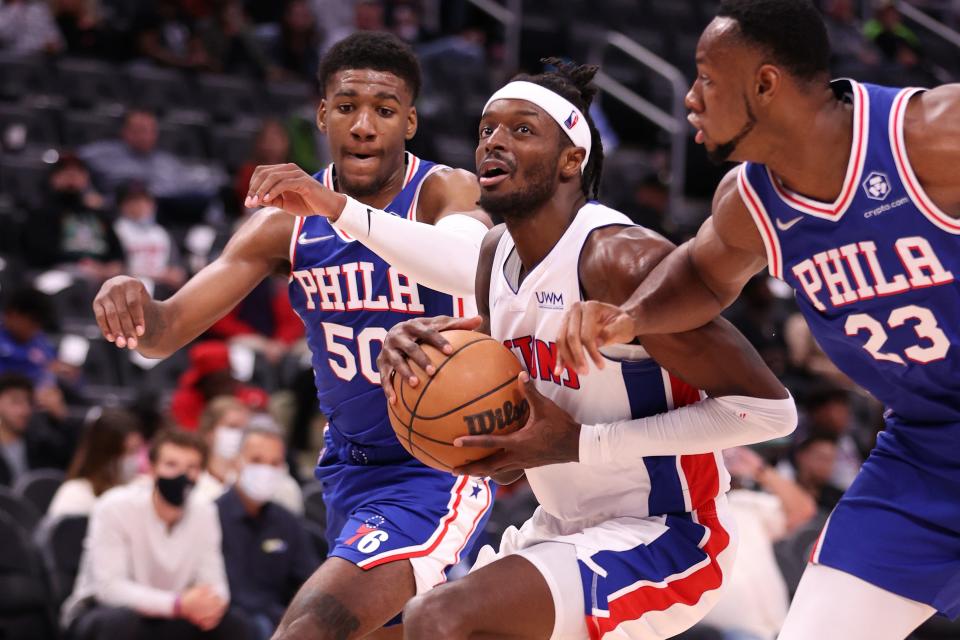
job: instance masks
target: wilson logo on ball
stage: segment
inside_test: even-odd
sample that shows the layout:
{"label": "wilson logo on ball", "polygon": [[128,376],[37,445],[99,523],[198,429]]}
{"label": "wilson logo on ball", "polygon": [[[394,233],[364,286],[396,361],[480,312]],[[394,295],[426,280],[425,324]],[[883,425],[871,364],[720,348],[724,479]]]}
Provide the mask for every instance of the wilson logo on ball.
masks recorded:
{"label": "wilson logo on ball", "polygon": [[520,403],[516,404],[508,400],[503,404],[502,408],[487,410],[481,413],[462,416],[470,435],[483,435],[502,430],[509,426],[519,422],[521,424],[525,421],[529,410],[529,402],[524,398]]}

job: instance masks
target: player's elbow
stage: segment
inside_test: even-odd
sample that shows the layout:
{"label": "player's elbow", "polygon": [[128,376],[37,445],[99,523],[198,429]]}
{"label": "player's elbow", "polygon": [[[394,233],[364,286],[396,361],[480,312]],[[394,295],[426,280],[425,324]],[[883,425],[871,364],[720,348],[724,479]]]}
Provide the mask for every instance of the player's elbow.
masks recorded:
{"label": "player's elbow", "polygon": [[775,439],[787,437],[794,432],[798,424],[798,414],[795,402],[792,396],[788,392],[788,397],[783,399],[768,401],[770,404],[770,415],[766,417],[764,421],[770,433],[770,439]]}

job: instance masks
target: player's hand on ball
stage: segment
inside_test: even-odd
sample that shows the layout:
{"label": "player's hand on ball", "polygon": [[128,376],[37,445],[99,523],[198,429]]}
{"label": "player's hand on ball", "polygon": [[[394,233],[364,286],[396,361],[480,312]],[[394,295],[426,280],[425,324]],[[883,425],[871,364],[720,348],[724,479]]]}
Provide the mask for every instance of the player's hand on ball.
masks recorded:
{"label": "player's hand on ball", "polygon": [[530,415],[525,426],[508,435],[486,435],[458,437],[454,446],[468,447],[498,448],[502,450],[484,458],[453,470],[456,475],[487,476],[500,475],[546,465],[579,461],[580,424],[554,402],[540,394],[528,374],[524,372],[517,379],[530,408]]}
{"label": "player's hand on ball", "polygon": [[346,202],[346,198],[326,188],[312,176],[293,163],[276,165],[260,165],[255,169],[250,181],[244,207],[273,206],[298,216],[308,216],[319,215],[334,219],[338,218]]}
{"label": "player's hand on ball", "polygon": [[397,324],[386,335],[377,363],[382,388],[390,404],[397,402],[392,385],[392,375],[399,375],[405,378],[411,387],[415,387],[421,382],[409,366],[407,360],[412,360],[431,376],[435,373],[435,368],[426,354],[421,348],[420,344],[430,344],[448,355],[452,352],[452,346],[439,332],[454,329],[475,330],[482,322],[481,317],[465,318],[456,318],[445,316],[439,316],[428,318],[420,318]]}
{"label": "player's hand on ball", "polygon": [[563,317],[557,339],[558,353],[555,375],[560,375],[564,368],[570,367],[582,375],[588,373],[588,363],[584,351],[597,367],[603,369],[605,361],[600,351],[600,347],[613,343],[628,343],[636,337],[634,320],[617,306],[596,301],[575,302]]}
{"label": "player's hand on ball", "polygon": [[105,339],[122,348],[136,349],[139,337],[144,335],[146,329],[144,317],[144,308],[152,298],[141,281],[127,276],[117,276],[106,281],[101,287],[93,303],[93,308],[97,323]]}

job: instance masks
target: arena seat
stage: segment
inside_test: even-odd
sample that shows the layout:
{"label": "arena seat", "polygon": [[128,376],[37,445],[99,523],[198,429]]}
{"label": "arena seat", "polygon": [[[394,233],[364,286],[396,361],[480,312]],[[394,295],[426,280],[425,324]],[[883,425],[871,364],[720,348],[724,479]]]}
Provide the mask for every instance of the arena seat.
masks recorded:
{"label": "arena seat", "polygon": [[272,82],[267,84],[267,94],[269,102],[268,106],[273,114],[281,117],[305,108],[314,110],[314,101],[313,92],[308,84],[301,82]]}
{"label": "arena seat", "polygon": [[0,609],[0,638],[29,638],[33,640],[56,639],[56,625],[54,611],[51,605],[51,589],[38,552],[28,536],[11,515],[0,510],[0,556]]}
{"label": "arena seat", "polygon": [[44,186],[51,168],[35,152],[16,155],[6,154],[0,155],[0,191],[10,194],[16,203],[29,209],[36,209],[41,205],[45,194]]}
{"label": "arena seat", "polygon": [[119,137],[123,122],[122,115],[97,111],[88,111],[68,110],[63,117],[62,123],[64,144],[69,148],[76,148],[91,142],[114,139]]}
{"label": "arena seat", "polygon": [[46,512],[54,495],[64,480],[65,475],[63,471],[58,469],[36,469],[28,472],[19,478],[13,489],[14,494],[31,504],[41,514]]}
{"label": "arena seat", "polygon": [[206,142],[206,123],[192,119],[184,120],[165,118],[159,122],[157,146],[183,159],[202,159],[207,157]]}
{"label": "arena seat", "polygon": [[158,113],[164,113],[169,110],[179,108],[193,108],[196,104],[196,89],[185,74],[174,70],[155,67],[139,63],[126,66],[125,73],[133,99],[131,106],[150,109]]}
{"label": "arena seat", "polygon": [[57,115],[55,111],[15,105],[0,104],[0,133],[5,143],[11,127],[21,126],[25,128],[25,143],[33,145],[41,144],[53,147],[60,145],[60,137],[57,124]]}
{"label": "arena seat", "polygon": [[105,62],[84,58],[64,58],[57,62],[58,74],[58,88],[73,106],[85,108],[94,108],[101,105],[121,105],[129,99],[129,92],[126,82],[116,66]]}
{"label": "arena seat", "polygon": [[208,74],[198,77],[197,84],[204,108],[210,113],[214,120],[221,122],[232,122],[241,115],[248,115],[260,113],[266,106],[265,101],[257,91],[252,81],[245,78],[232,76]]}
{"label": "arena seat", "polygon": [[210,131],[210,147],[212,156],[233,171],[246,161],[252,151],[259,127],[234,125],[214,125]]}
{"label": "arena seat", "polygon": [[44,524],[37,537],[53,586],[55,602],[58,607],[72,592],[78,572],[89,520],[86,515],[70,515],[57,518]]}
{"label": "arena seat", "polygon": [[28,95],[32,96],[49,95],[56,91],[56,79],[47,60],[40,56],[22,56],[5,52],[0,52],[0,99],[14,101],[19,101]]}
{"label": "arena seat", "polygon": [[318,481],[313,481],[303,486],[302,491],[304,506],[304,515],[305,519],[321,527],[325,530],[326,526],[326,506],[323,497],[323,485]]}
{"label": "arena seat", "polygon": [[16,495],[9,487],[0,486],[0,513],[6,514],[26,535],[32,535],[41,518],[41,513],[29,502]]}

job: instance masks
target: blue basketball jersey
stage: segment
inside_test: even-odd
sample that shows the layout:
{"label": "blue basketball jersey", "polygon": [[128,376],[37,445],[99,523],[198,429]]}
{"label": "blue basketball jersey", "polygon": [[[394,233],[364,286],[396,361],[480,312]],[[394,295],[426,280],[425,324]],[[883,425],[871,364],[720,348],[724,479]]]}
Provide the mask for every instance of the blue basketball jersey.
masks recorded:
{"label": "blue basketball jersey", "polygon": [[[960,423],[960,283],[960,222],[939,210],[922,189],[910,165],[904,145],[903,122],[908,100],[921,89],[895,89],[843,80],[834,82],[834,89],[852,101],[854,115],[852,151],[842,191],[834,203],[821,203],[791,192],[763,165],[748,163],[740,167],[738,189],[764,240],[771,274],[791,284],[814,337],[838,368],[888,406],[888,429],[895,437],[898,425],[911,425],[911,438],[929,449],[943,446],[952,447],[941,454],[958,451],[960,443],[954,436]],[[934,428],[939,424],[955,428]]]}
{"label": "blue basketball jersey", "polygon": [[[304,323],[313,366],[320,408],[329,419],[329,434],[336,444],[349,444],[364,448],[400,448],[389,422],[376,361],[387,331],[397,323],[418,316],[463,315],[463,300],[419,285],[387,263],[371,250],[334,227],[322,215],[298,218],[290,247],[292,270],[289,287],[291,304]],[[401,191],[386,208],[387,212],[414,220],[421,187],[428,176],[442,167],[407,153],[405,179]],[[328,188],[336,189],[335,166],[331,164],[313,176]],[[428,251],[429,247],[411,247],[410,251]]]}

